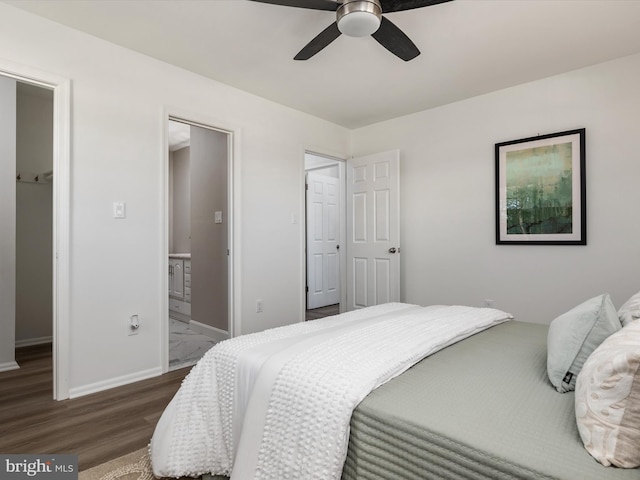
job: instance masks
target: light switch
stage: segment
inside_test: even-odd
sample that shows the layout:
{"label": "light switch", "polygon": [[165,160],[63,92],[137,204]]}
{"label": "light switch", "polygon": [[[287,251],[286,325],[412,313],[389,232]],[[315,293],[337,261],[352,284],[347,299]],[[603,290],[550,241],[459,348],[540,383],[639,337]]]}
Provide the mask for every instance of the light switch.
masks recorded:
{"label": "light switch", "polygon": [[126,204],[123,202],[114,202],[113,205],[113,218],[122,219],[126,218]]}
{"label": "light switch", "polygon": [[216,211],[214,214],[214,222],[217,224],[221,224],[223,221],[223,215],[222,211]]}

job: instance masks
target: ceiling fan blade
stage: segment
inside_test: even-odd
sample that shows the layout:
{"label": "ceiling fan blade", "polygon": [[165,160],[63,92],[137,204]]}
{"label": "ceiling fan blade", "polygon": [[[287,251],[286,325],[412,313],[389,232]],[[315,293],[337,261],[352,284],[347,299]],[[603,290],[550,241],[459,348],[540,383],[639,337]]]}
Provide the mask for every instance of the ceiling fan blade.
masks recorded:
{"label": "ceiling fan blade", "polygon": [[389,51],[405,61],[409,61],[418,56],[420,52],[416,46],[398,27],[385,17],[382,17],[380,28],[371,35],[374,39]]}
{"label": "ceiling fan blade", "polygon": [[338,3],[332,0],[251,0],[256,2],[272,4],[284,6],[303,8],[318,10],[336,11],[338,7]]}
{"label": "ceiling fan blade", "polygon": [[425,7],[448,2],[454,0],[380,0],[382,7],[382,12],[385,13],[395,12],[408,10]]}
{"label": "ceiling fan blade", "polygon": [[307,60],[319,52],[341,35],[336,22],[334,22],[306,45],[294,58],[294,60]]}

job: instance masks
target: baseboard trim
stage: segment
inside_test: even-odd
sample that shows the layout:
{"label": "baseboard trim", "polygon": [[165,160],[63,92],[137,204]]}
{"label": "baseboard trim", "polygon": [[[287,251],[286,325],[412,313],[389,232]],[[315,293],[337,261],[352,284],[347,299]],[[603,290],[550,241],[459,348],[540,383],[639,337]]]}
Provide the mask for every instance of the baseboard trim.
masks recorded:
{"label": "baseboard trim", "polygon": [[69,398],[75,398],[121,386],[162,375],[162,368],[158,367],[122,376],[82,386],[69,389]]}
{"label": "baseboard trim", "polygon": [[46,336],[44,337],[38,337],[19,340],[15,340],[15,348],[38,345],[42,344],[53,343],[53,336]]}
{"label": "baseboard trim", "polygon": [[227,331],[208,325],[202,323],[191,319],[189,324],[191,329],[201,334],[208,336],[212,338],[218,342],[223,341],[229,339],[229,334]]}
{"label": "baseboard trim", "polygon": [[8,362],[0,363],[0,372],[8,371],[18,369],[20,368],[16,361],[10,361],[12,362]]}

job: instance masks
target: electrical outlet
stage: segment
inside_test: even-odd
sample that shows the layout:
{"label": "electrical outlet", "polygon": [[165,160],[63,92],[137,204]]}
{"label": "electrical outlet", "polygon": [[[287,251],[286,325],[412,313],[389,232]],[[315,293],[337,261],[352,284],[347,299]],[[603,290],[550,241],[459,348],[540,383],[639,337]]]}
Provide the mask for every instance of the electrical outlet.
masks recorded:
{"label": "electrical outlet", "polygon": [[140,325],[139,316],[136,314],[132,315],[131,315],[127,321],[127,333],[129,336],[136,335],[139,333]]}
{"label": "electrical outlet", "polygon": [[256,302],[256,313],[262,313],[263,311],[263,300],[259,299]]}

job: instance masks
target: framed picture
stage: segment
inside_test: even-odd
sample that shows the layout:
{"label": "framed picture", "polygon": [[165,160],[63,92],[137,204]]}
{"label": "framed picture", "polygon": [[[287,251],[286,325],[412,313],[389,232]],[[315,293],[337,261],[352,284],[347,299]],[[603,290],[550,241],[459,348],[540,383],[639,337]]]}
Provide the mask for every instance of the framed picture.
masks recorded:
{"label": "framed picture", "polygon": [[496,213],[496,244],[559,245],[586,245],[585,137],[585,128],[494,144],[495,145]]}

